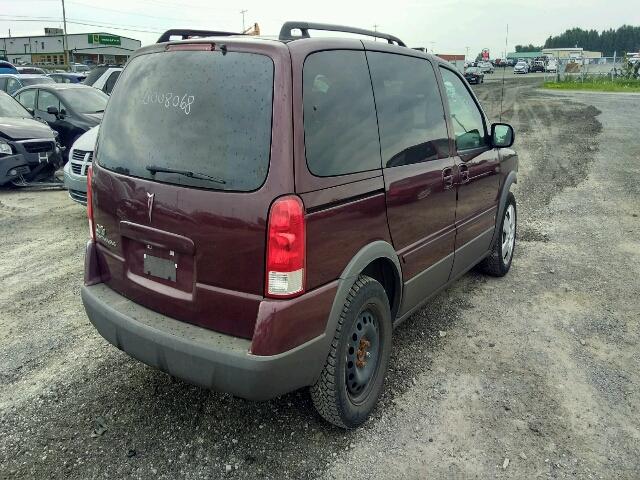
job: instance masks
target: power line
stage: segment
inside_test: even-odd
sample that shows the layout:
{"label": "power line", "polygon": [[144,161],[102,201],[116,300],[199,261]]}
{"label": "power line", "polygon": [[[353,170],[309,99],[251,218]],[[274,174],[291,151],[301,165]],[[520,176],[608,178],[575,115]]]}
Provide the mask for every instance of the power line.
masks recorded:
{"label": "power line", "polygon": [[[118,30],[131,31],[143,33],[163,33],[163,31],[144,29],[147,27],[128,25],[124,25],[101,23],[96,23],[89,20],[75,19],[67,19],[67,23],[78,25],[98,27],[101,28],[109,28]],[[39,23],[54,22],[59,22],[62,20],[57,17],[36,17],[0,15],[0,21],[25,22]]]}
{"label": "power line", "polygon": [[[138,16],[143,17],[154,19],[167,20],[175,22],[177,18],[173,17],[166,17],[150,15],[145,14],[128,12],[124,12],[120,10],[104,7],[99,7],[84,3],[80,2],[72,1],[68,1],[68,3],[79,6],[89,7],[89,8],[112,12],[134,16]],[[198,22],[198,20],[192,19],[186,18],[188,19],[181,18],[181,21]]]}

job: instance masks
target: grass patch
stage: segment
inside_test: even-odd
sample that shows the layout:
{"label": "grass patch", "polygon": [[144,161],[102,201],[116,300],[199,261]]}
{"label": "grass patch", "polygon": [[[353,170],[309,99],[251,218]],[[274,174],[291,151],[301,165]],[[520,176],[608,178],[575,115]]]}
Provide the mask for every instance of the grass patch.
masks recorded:
{"label": "grass patch", "polygon": [[631,79],[617,78],[612,80],[610,77],[588,77],[583,80],[578,77],[566,77],[558,82],[554,82],[548,81],[543,84],[544,88],[556,90],[584,90],[593,91],[616,92],[640,92],[640,79]]}

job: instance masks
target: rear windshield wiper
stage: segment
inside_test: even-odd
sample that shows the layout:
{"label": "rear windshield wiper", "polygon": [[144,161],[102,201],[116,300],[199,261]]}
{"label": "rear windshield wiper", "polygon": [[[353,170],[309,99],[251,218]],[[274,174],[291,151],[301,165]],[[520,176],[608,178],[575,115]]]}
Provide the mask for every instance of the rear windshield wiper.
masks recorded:
{"label": "rear windshield wiper", "polygon": [[159,172],[164,173],[172,173],[186,176],[192,178],[203,180],[207,180],[212,181],[216,183],[222,184],[226,184],[226,182],[220,178],[201,173],[185,170],[175,169],[164,167],[157,166],[153,165],[147,165],[146,168],[152,175]]}

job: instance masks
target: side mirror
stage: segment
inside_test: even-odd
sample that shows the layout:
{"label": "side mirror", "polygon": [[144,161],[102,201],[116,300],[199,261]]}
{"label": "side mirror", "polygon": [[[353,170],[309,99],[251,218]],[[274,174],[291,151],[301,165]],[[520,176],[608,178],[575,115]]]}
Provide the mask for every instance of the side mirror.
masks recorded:
{"label": "side mirror", "polygon": [[492,146],[499,148],[505,148],[509,147],[513,145],[515,136],[513,128],[509,124],[501,123],[494,123],[491,127],[491,132]]}
{"label": "side mirror", "polygon": [[53,106],[48,106],[47,109],[47,113],[51,115],[58,116],[59,112],[57,107]]}
{"label": "side mirror", "polygon": [[30,116],[34,116],[35,113],[33,108],[26,107],[26,110],[32,115]]}

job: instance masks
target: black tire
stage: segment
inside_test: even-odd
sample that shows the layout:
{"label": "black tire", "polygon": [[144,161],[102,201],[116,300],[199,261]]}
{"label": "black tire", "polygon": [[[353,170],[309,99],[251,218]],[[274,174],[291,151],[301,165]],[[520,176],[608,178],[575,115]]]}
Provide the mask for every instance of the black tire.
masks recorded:
{"label": "black tire", "polygon": [[[391,348],[391,336],[392,324],[389,302],[383,286],[371,277],[360,275],[350,291],[340,316],[323,371],[315,385],[310,388],[312,401],[319,414],[327,421],[341,428],[354,428],[365,422],[377,403],[382,390],[384,378],[387,370]],[[360,375],[367,372],[368,382],[361,384],[355,383],[354,374]],[[367,370],[367,360],[375,349],[373,357],[375,363],[370,363]],[[367,337],[367,333],[375,330],[378,334]],[[358,351],[354,350],[354,342],[359,342]],[[347,381],[349,377],[353,378],[348,385]],[[347,374],[347,370],[354,373]],[[359,331],[362,335],[357,337]]]}
{"label": "black tire", "polygon": [[[515,197],[512,192],[509,192],[501,220],[499,226],[499,234],[492,251],[490,255],[481,261],[478,266],[479,270],[488,275],[498,277],[505,276],[509,271],[513,258],[517,228],[517,213]],[[503,254],[503,241],[504,223],[507,218],[507,214],[509,210],[509,206],[513,207],[514,224],[513,229],[513,246],[506,262]]]}

